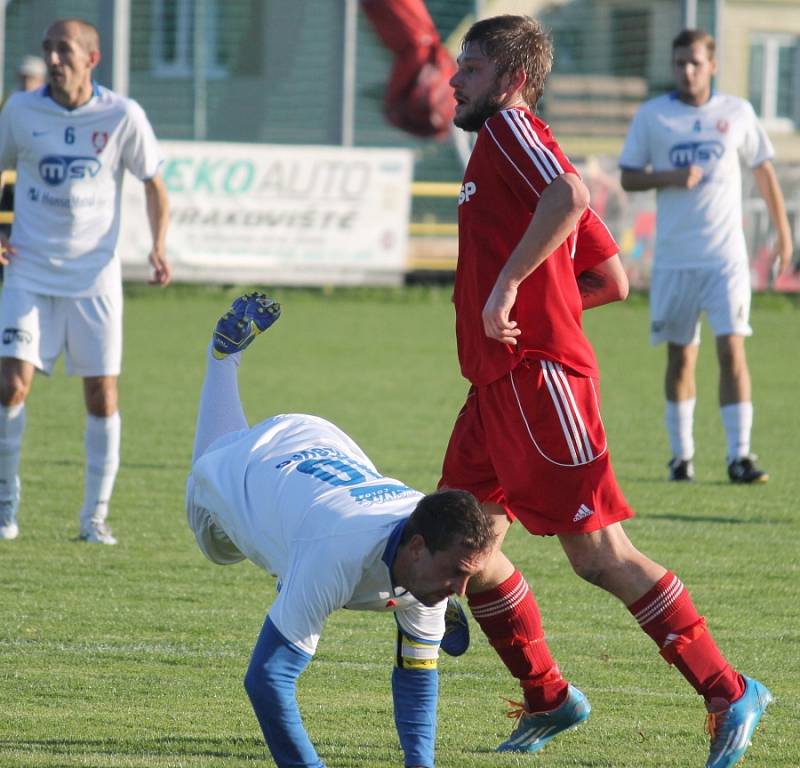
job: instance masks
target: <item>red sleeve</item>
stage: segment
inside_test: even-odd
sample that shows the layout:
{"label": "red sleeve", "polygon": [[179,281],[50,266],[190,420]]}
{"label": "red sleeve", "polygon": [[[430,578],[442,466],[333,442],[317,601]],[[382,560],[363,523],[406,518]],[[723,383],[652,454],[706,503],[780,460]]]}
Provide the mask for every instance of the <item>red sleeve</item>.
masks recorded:
{"label": "red sleeve", "polygon": [[577,238],[575,242],[573,268],[576,276],[613,256],[619,252],[619,247],[603,221],[592,208],[587,208],[579,221]]}
{"label": "red sleeve", "polygon": [[520,199],[530,210],[534,209],[542,192],[556,177],[569,172],[578,174],[552,135],[548,126],[523,109],[511,108],[497,113],[485,123],[483,129],[487,134],[487,144],[497,172]]}

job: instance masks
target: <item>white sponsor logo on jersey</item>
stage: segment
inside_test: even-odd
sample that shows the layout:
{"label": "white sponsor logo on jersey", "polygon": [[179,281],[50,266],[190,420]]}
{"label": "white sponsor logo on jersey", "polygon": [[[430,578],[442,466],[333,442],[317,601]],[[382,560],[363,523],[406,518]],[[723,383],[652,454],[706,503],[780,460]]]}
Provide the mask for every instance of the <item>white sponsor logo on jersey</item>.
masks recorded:
{"label": "white sponsor logo on jersey", "polygon": [[475,194],[477,190],[476,183],[468,181],[461,186],[461,190],[458,199],[458,205],[469,201],[471,196]]}

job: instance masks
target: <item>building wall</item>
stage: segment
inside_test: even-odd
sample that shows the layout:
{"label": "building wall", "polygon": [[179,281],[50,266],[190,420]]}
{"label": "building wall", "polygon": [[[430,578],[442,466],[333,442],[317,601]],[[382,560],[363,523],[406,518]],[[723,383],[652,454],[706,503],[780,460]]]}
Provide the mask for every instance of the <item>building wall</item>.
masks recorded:
{"label": "building wall", "polygon": [[[207,80],[207,140],[224,141],[325,144],[339,142],[341,126],[343,14],[344,0],[219,0],[219,33],[227,75]],[[555,72],[613,74],[625,56],[624,46],[613,45],[613,18],[646,10],[648,20],[641,31],[647,56],[642,73],[652,94],[671,88],[670,41],[681,25],[681,3],[676,0],[577,0],[554,5],[540,17],[554,32],[556,48]],[[391,68],[391,56],[379,43],[363,15],[358,15],[355,144],[412,147],[418,156],[417,177],[426,180],[451,180],[459,177],[461,165],[450,145],[418,140],[389,126],[382,114],[383,91]],[[131,1],[131,57],[129,93],[144,106],[159,136],[165,139],[193,139],[195,98],[191,76],[163,77],[153,71],[153,0]],[[726,0],[719,88],[745,96],[747,91],[748,37],[751,30],[800,31],[800,2],[796,0]],[[77,15],[97,24],[107,20],[111,0],[13,0],[7,10],[5,77],[9,87],[15,83],[14,67],[24,54],[39,52],[42,30],[58,16]],[[426,0],[443,38],[447,38],[472,12],[475,0]],[[618,151],[622,137],[562,137],[568,150],[578,147],[582,153]],[[774,137],[783,157],[800,158],[798,132]],[[698,0],[698,23],[710,27],[712,0]],[[108,62],[111,41],[103,40]]]}
{"label": "building wall", "polygon": [[[747,97],[750,48],[750,38],[753,33],[760,32],[796,35],[800,40],[800,2],[796,0],[763,0],[759,2],[740,2],[728,0],[723,15],[724,38],[721,53],[719,84],[721,90]],[[800,133],[797,129],[793,132],[779,131],[770,131],[770,137],[775,147],[777,159],[790,163],[800,163]]]}
{"label": "building wall", "polygon": [[739,94],[746,95],[748,87],[749,43],[751,33],[766,32],[794,34],[800,36],[800,1],[763,0],[758,3],[743,3],[729,2],[725,9],[723,17],[724,31],[723,47],[721,54],[720,89]]}
{"label": "building wall", "polygon": [[[328,0],[228,0],[220,5],[222,16],[220,27],[228,52],[227,77],[207,81],[207,140],[304,144],[335,144],[340,142],[342,118],[342,54],[344,35],[343,2]],[[383,92],[392,65],[391,55],[382,47],[362,13],[357,19],[356,98],[354,141],[357,146],[409,146],[418,151],[425,178],[452,178],[460,173],[459,159],[450,147],[419,141],[389,126],[382,114]],[[144,105],[160,138],[193,139],[194,95],[192,77],[170,78],[155,76],[152,65],[152,0],[139,0],[132,5],[130,94]],[[463,19],[473,0],[428,0],[427,4],[444,37]]]}

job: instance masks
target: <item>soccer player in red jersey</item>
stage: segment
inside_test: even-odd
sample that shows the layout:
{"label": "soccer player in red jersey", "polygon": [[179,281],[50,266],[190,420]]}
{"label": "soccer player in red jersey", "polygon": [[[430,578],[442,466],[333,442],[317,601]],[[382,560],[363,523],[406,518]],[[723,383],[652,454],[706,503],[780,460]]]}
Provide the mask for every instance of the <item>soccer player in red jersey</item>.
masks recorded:
{"label": "soccer player in red jersey", "polygon": [[[464,488],[493,509],[500,542],[515,518],[532,534],[557,536],[576,574],[619,598],[666,658],[704,699],[712,721],[708,768],[730,768],[741,758],[771,696],[766,687],[734,670],[722,655],[680,578],[633,547],[620,523],[634,514],[616,483],[599,409],[598,368],[594,352],[581,327],[581,309],[600,303],[575,274],[575,260],[587,231],[600,238],[597,223],[586,222],[589,193],[547,126],[533,114],[552,63],[551,41],[538,23],[526,17],[502,16],[478,21],[466,34],[452,84],[456,101],[455,125],[478,134],[459,198],[459,254],[454,293],[458,353],[462,372],[472,385],[455,425],[444,461],[441,486]],[[516,728],[498,751],[536,752],[555,736],[585,721],[591,709],[585,696],[563,678],[547,646],[536,601],[525,579],[498,547],[482,572],[471,579],[466,593],[472,614],[525,693]],[[599,278],[598,295],[603,294],[603,261],[593,274]]]}

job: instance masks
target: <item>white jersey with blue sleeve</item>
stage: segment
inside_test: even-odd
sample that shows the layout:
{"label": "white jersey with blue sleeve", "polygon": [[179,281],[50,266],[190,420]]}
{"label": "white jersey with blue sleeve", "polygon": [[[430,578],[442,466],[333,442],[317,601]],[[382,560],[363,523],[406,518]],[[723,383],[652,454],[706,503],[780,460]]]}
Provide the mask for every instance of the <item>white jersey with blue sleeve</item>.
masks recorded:
{"label": "white jersey with blue sleeve", "polygon": [[325,620],[336,609],[393,611],[405,636],[437,646],[444,630],[445,601],[432,608],[420,604],[407,590],[393,585],[390,570],[403,525],[423,495],[395,479],[383,476],[356,443],[334,425],[316,416],[293,414],[273,417],[251,428],[222,437],[193,465],[191,502],[205,509],[245,557],[280,578],[281,588],[268,616],[285,639],[313,655]]}
{"label": "white jersey with blue sleeve", "polygon": [[70,111],[50,98],[48,87],[13,94],[0,114],[0,167],[16,168],[15,213],[11,242],[17,253],[5,271],[6,283],[46,295],[81,297],[119,291],[121,270],[115,252],[120,226],[121,186],[126,169],[143,182],[156,174],[162,159],[154,133],[141,107],[133,100],[124,98],[96,84],[89,102]]}
{"label": "white jersey with blue sleeve", "polygon": [[753,169],[773,157],[773,148],[751,105],[739,97],[714,93],[709,101],[699,107],[685,104],[674,93],[646,101],[638,110],[630,126],[619,161],[621,169],[665,171],[697,164],[703,171],[702,181],[691,190],[669,187],[657,189],[655,269],[690,268],[740,262],[748,259],[742,225],[742,203],[741,162]]}
{"label": "white jersey with blue sleeve", "polygon": [[[220,438],[195,462],[188,485],[187,510],[202,550],[211,557],[201,534],[210,518],[241,554],[280,578],[282,585],[265,621],[245,677],[245,687],[276,765],[325,768],[303,726],[295,695],[296,680],[311,660],[327,615],[339,608],[393,611],[400,631],[398,663],[391,676],[395,721],[406,765],[433,767],[438,689],[436,659],[444,628],[445,600],[433,607],[424,606],[405,590],[392,584],[391,570],[404,526],[422,494],[391,478],[382,476],[364,453],[343,431],[319,417],[294,414],[277,416],[255,426]],[[223,563],[237,560],[226,542]]]}

